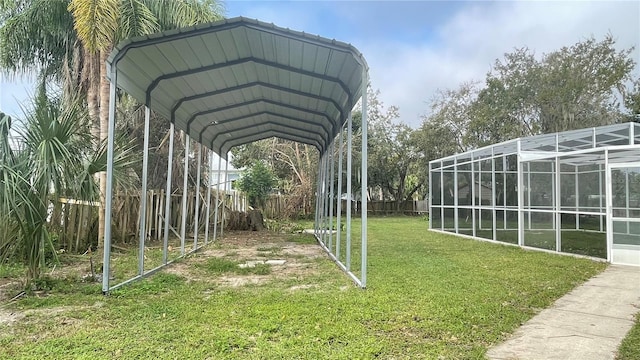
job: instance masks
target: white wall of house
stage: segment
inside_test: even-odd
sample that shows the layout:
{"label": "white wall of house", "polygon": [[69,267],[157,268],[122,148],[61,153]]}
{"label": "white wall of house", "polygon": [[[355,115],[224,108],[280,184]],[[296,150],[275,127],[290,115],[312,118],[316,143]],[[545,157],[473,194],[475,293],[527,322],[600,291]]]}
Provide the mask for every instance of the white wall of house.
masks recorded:
{"label": "white wall of house", "polygon": [[[232,160],[232,154],[230,153],[227,154],[227,158],[229,159],[229,164],[226,172],[225,173],[226,162],[224,158],[221,159],[220,166],[221,171],[218,173],[218,168],[219,156],[213,152],[211,174],[210,178],[212,179],[211,184],[214,189],[220,181],[220,189],[229,192],[233,191],[232,184],[234,181],[239,179],[241,172],[245,169],[238,169],[234,168],[231,162]],[[220,176],[218,179],[218,174],[220,174]]]}

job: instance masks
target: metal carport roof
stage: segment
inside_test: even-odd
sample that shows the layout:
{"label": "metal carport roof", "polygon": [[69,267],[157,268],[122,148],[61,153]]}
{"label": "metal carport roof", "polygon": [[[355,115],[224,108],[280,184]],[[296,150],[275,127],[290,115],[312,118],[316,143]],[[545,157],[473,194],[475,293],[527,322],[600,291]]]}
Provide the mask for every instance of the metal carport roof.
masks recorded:
{"label": "metal carport roof", "polygon": [[190,137],[224,157],[232,147],[273,136],[313,145],[323,152],[341,128],[355,103],[366,90],[366,62],[360,52],[352,45],[279,27],[255,20],[239,17],[202,25],[174,30],[126,40],[115,47],[107,62],[109,80],[115,76],[117,86],[175,124],[176,128],[185,131]]}

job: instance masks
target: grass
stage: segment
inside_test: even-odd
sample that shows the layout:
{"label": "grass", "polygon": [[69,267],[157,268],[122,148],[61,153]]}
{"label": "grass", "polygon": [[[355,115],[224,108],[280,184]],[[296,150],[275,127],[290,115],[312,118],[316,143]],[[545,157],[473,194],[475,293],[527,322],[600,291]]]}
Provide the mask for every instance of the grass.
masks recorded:
{"label": "grass", "polygon": [[618,350],[616,360],[633,360],[640,359],[640,312],[636,316],[636,322],[634,326],[630,331],[627,336],[623,341]]}
{"label": "grass", "polygon": [[[32,310],[28,316],[7,328],[0,324],[0,358],[90,358],[94,359],[163,358],[213,358],[218,359],[253,358],[329,358],[334,359],[405,358],[482,359],[488,347],[501,341],[524,322],[576,286],[604,269],[607,264],[476,241],[427,231],[427,222],[419,218],[398,217],[394,218],[370,218],[369,223],[369,256],[368,289],[360,290],[327,258],[318,259],[319,271],[303,276],[275,280],[266,284],[232,288],[163,272],[113,292],[110,297],[101,296],[99,285],[74,282],[70,280],[52,284],[52,290],[47,297],[28,297],[10,305],[12,311]],[[180,266],[193,266],[213,277],[240,270],[236,262],[224,257],[202,261],[183,260]],[[630,358],[634,358],[639,343],[638,324],[627,340]],[[284,240],[314,247],[308,235],[283,234]],[[291,291],[292,285],[315,285],[301,290]],[[361,226],[354,220],[354,237]],[[74,306],[72,310],[61,311],[59,306]]]}
{"label": "grass", "polygon": [[271,273],[271,269],[270,265],[262,263],[257,263],[252,267],[240,267],[240,262],[230,260],[223,258],[211,258],[202,264],[198,264],[195,266],[205,270],[211,274],[216,274],[231,273],[243,275],[253,274],[258,275],[267,275]]}

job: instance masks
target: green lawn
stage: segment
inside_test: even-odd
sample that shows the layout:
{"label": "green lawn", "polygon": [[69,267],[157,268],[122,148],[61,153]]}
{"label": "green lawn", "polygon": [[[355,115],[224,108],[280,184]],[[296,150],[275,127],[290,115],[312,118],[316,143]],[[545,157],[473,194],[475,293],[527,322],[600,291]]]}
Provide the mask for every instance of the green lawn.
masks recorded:
{"label": "green lawn", "polygon": [[[198,255],[175,264],[198,275],[188,279],[174,273],[161,272],[150,278],[115,291],[108,298],[101,295],[99,285],[82,283],[72,277],[51,281],[49,295],[44,297],[31,296],[9,305],[0,312],[26,312],[24,318],[9,325],[0,323],[0,358],[101,358],[105,359],[156,358],[287,358],[389,358],[482,359],[488,347],[499,342],[524,322],[574,287],[604,269],[606,264],[569,257],[525,250],[429,232],[427,222],[417,217],[370,218],[368,289],[360,290],[325,256],[301,260],[316,270],[277,278],[271,281],[233,288],[210,281],[230,273],[236,276],[270,276],[276,269],[259,268],[255,271],[238,271],[230,261]],[[242,249],[225,246],[224,242],[208,248],[229,252],[221,258],[235,259],[242,255]],[[309,247],[317,246],[301,236],[282,235],[282,244],[294,241]],[[263,253],[282,254],[272,237],[267,244],[256,250]],[[628,341],[632,358],[639,342],[637,336]]]}
{"label": "green lawn", "polygon": [[640,312],[636,316],[636,323],[622,343],[618,351],[617,360],[635,360],[640,359]]}

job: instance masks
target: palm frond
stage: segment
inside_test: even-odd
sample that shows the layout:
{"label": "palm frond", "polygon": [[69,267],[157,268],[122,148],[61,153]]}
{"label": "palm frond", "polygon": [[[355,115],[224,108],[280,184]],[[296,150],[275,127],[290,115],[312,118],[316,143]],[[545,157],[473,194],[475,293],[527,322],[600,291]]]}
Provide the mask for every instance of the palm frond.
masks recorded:
{"label": "palm frond", "polygon": [[120,7],[118,0],[71,0],[67,9],[73,14],[74,22],[74,27],[77,32],[79,38],[88,50],[93,51],[106,49],[114,43],[117,32]]}
{"label": "palm frond", "polygon": [[73,19],[67,10],[68,0],[34,0],[30,1],[25,0],[20,2],[14,11],[7,11],[0,14],[0,18],[4,18],[0,23],[0,67],[9,74],[23,73],[31,71],[44,71],[48,74],[58,75],[65,64],[65,54],[71,49],[76,38],[75,32],[72,26]]}
{"label": "palm frond", "polygon": [[159,30],[159,25],[157,19],[147,6],[139,0],[122,0],[120,4],[120,18],[118,30],[118,40],[125,39],[130,37],[139,36],[156,32]]}
{"label": "palm frond", "polygon": [[223,18],[224,10],[221,2],[216,0],[208,0],[204,1],[192,0],[143,0],[146,6],[156,15],[161,30],[166,30],[219,20]]}

